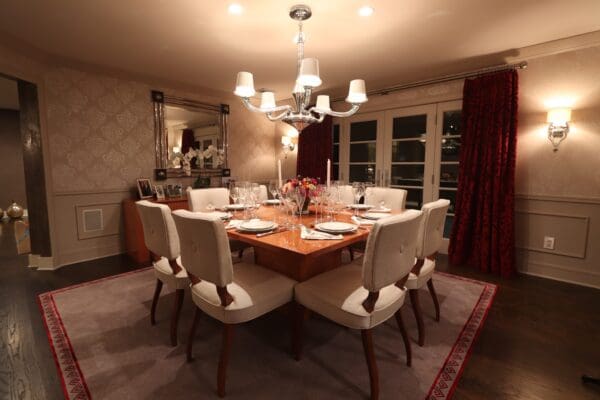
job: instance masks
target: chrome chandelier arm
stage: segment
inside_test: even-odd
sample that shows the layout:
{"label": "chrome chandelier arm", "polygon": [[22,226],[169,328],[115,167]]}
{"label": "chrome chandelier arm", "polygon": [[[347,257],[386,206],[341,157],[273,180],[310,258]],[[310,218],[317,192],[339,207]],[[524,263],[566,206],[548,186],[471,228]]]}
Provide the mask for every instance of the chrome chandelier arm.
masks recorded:
{"label": "chrome chandelier arm", "polygon": [[360,106],[359,104],[352,104],[352,106],[350,110],[343,112],[338,112],[331,110],[318,110],[314,107],[312,107],[309,111],[309,112],[313,112],[318,114],[320,115],[322,114],[324,119],[324,115],[329,115],[333,117],[348,117],[354,114],[359,110]]}
{"label": "chrome chandelier arm", "polygon": [[[266,114],[267,118],[271,121],[278,121],[284,118],[288,115],[291,110],[291,107],[289,106],[281,106],[283,107],[287,107],[287,109],[278,115],[274,116],[273,117],[272,112],[267,112]],[[277,107],[280,108],[282,107]]]}
{"label": "chrome chandelier arm", "polygon": [[268,109],[269,110],[264,110],[259,107],[254,106],[250,101],[250,98],[245,97],[243,98],[242,99],[243,103],[250,111],[264,113],[269,114],[275,112],[281,111],[285,111],[286,112],[292,110],[291,106],[287,105],[277,107]]}

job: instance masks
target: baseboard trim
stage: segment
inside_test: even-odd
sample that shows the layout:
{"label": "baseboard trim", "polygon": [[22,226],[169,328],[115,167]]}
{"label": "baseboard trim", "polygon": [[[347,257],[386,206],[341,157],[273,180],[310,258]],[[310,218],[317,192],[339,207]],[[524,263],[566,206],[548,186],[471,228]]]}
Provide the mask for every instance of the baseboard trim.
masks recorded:
{"label": "baseboard trim", "polygon": [[44,257],[39,255],[33,254],[29,254],[28,259],[28,267],[30,268],[37,269],[37,271],[51,271],[57,268],[54,263],[54,259],[52,256],[48,257]]}
{"label": "baseboard trim", "polygon": [[[597,289],[600,289],[600,273],[590,272],[572,269],[546,263],[528,263],[525,265],[521,265],[518,269],[520,273],[543,278]],[[576,279],[565,277],[568,273],[569,276],[579,276],[581,279]]]}

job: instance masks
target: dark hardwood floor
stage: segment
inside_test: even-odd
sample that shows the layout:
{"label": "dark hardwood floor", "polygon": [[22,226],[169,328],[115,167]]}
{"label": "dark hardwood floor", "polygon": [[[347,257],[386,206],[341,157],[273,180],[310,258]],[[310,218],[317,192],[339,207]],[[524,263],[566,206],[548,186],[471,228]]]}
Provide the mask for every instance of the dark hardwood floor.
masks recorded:
{"label": "dark hardwood floor", "polygon": [[[581,373],[600,376],[600,290],[593,289],[526,276],[507,281],[463,267],[448,267],[445,257],[439,257],[438,270],[499,284],[499,290],[486,322],[454,395],[454,399],[569,399],[600,399],[600,387],[581,384]],[[131,270],[137,268],[125,256],[116,256],[61,268],[54,272],[38,272],[27,268],[27,256],[16,256],[12,223],[1,223],[0,251],[0,399],[64,399],[37,303],[37,295],[43,292]]]}

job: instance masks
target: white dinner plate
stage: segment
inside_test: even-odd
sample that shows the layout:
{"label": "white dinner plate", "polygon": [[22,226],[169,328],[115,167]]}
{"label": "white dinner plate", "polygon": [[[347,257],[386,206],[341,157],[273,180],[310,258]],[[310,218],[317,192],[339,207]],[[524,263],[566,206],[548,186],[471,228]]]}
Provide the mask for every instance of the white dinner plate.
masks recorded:
{"label": "white dinner plate", "polygon": [[370,212],[379,213],[391,213],[392,210],[390,208],[384,207],[376,207],[370,209]]}
{"label": "white dinner plate", "polygon": [[337,234],[340,233],[344,233],[353,232],[357,230],[357,225],[343,222],[326,222],[320,223],[315,225],[315,229],[319,230],[324,232]]}
{"label": "white dinner plate", "polygon": [[232,216],[232,214],[227,212],[215,211],[214,211],[210,214],[218,216],[219,218],[223,220],[227,220],[231,218]]}
{"label": "white dinner plate", "polygon": [[364,210],[368,210],[374,207],[372,206],[374,205],[364,204],[352,204],[347,207],[351,209]]}
{"label": "white dinner plate", "polygon": [[362,217],[367,219],[376,220],[388,217],[391,215],[389,213],[381,212],[367,212],[369,213],[365,213]]}
{"label": "white dinner plate", "polygon": [[250,232],[256,233],[261,232],[269,231],[277,228],[278,224],[274,223],[273,221],[257,220],[252,220],[248,221],[241,223],[238,229],[241,231]]}
{"label": "white dinner plate", "polygon": [[270,199],[266,200],[262,203],[269,205],[276,205],[280,204],[280,201],[277,199]]}
{"label": "white dinner plate", "polygon": [[244,204],[229,204],[222,208],[226,210],[232,210],[234,211],[239,210],[243,210],[248,207]]}

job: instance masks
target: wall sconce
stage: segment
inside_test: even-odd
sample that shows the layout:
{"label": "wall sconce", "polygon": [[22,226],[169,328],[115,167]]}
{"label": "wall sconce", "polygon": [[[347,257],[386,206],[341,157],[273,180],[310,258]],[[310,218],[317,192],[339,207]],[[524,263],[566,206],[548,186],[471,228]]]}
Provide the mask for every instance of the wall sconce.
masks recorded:
{"label": "wall sconce", "polygon": [[571,109],[565,108],[559,108],[548,111],[547,118],[547,122],[549,123],[548,130],[548,138],[554,147],[553,151],[556,152],[560,143],[566,138],[569,132],[569,122],[571,118]]}
{"label": "wall sconce", "polygon": [[285,156],[286,159],[287,157],[288,152],[294,151],[295,147],[295,138],[285,135],[281,137],[281,141],[283,149]]}
{"label": "wall sconce", "polygon": [[176,154],[180,153],[180,149],[181,151],[180,147],[176,146],[175,145],[172,149],[173,153]]}

